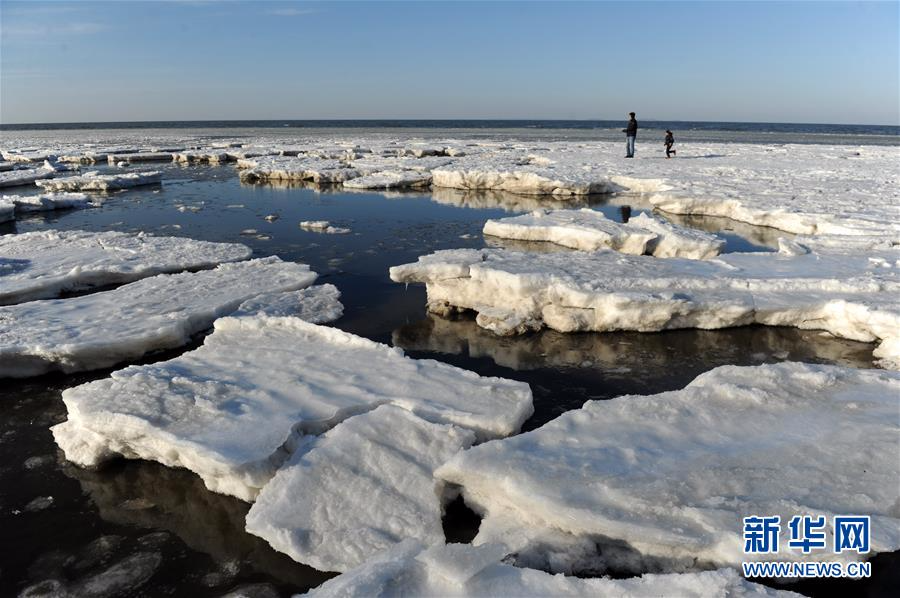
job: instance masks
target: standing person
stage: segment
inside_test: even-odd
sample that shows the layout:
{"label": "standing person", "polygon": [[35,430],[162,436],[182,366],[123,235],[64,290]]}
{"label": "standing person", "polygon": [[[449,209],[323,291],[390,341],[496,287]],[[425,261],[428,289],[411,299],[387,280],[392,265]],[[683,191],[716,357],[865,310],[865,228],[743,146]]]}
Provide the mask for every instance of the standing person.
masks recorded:
{"label": "standing person", "polygon": [[626,134],[626,158],[633,158],[634,156],[636,135],[638,127],[634,112],[629,112],[630,120],[628,121],[626,129],[622,129]]}
{"label": "standing person", "polygon": [[672,149],[675,141],[673,134],[670,129],[669,131],[667,128],[664,142],[666,149],[666,156],[667,160],[670,156],[670,152],[672,155],[676,155],[676,150]]}

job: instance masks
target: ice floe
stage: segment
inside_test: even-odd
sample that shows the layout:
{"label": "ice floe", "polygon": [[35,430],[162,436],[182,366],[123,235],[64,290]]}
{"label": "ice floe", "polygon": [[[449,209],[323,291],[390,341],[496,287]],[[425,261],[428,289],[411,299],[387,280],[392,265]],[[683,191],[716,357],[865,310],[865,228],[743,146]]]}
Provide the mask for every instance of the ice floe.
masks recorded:
{"label": "ice floe", "polygon": [[80,176],[68,177],[37,181],[38,186],[50,191],[110,191],[130,188],[144,185],[157,184],[161,183],[161,173],[156,171],[147,172],[103,175],[95,173],[86,173]]}
{"label": "ice floe", "polygon": [[530,254],[510,251],[465,249],[440,251],[420,258],[416,263],[393,267],[389,273],[395,282],[426,282],[429,310],[443,315],[462,308],[476,311],[478,324],[501,335],[518,334],[545,326],[562,332],[632,330],[645,332],[679,328],[711,329],[752,324],[775,325],[824,330],[839,337],[868,342],[883,341],[878,353],[888,365],[899,357],[891,352],[900,329],[898,263],[892,253],[882,257],[867,254],[786,256],[766,253],[726,254],[710,260],[666,259],[627,255],[611,251]]}
{"label": "ice floe", "polygon": [[220,265],[214,269],[194,273],[162,274],[124,285],[113,290],[65,299],[32,301],[0,308],[0,377],[30,377],[53,371],[70,372],[103,368],[138,358],[153,351],[179,347],[188,343],[192,335],[209,328],[214,320],[233,311],[243,302],[262,293],[293,290],[309,286],[317,277],[306,265],[284,262],[275,257]]}
{"label": "ice floe", "polygon": [[380,171],[349,180],[344,183],[344,187],[355,189],[383,189],[406,188],[421,187],[431,185],[431,173],[412,170],[391,170],[389,171]]}
{"label": "ice floe", "polygon": [[475,545],[451,544],[428,547],[411,538],[373,557],[364,563],[310,591],[306,596],[320,598],[331,598],[365,596],[369,598],[387,598],[404,596],[481,597],[506,596],[543,598],[549,596],[644,598],[648,596],[678,596],[682,598],[707,598],[715,596],[747,597],[754,596],[799,596],[793,593],[774,590],[745,580],[735,571],[728,569],[691,573],[658,575],[649,574],[629,579],[583,579],[512,566],[504,561],[508,551],[500,544]]}
{"label": "ice floe", "polygon": [[283,317],[294,316],[315,324],[331,322],[340,318],[343,314],[343,306],[340,301],[340,292],[334,285],[326,284],[309,287],[295,291],[276,293],[265,293],[243,302],[232,315],[236,317],[263,315],[273,317]]}
{"label": "ice floe", "polygon": [[128,282],[162,273],[211,267],[221,263],[243,260],[250,257],[252,250],[241,244],[217,243],[174,237],[159,237],[138,233],[70,231],[56,231],[52,230],[0,236],[0,305],[55,297],[64,292],[80,291],[94,287]]}
{"label": "ice floe", "polygon": [[299,224],[299,228],[313,232],[317,232],[329,234],[346,234],[351,232],[352,229],[332,226],[329,221],[301,221]]}
{"label": "ice floe", "polygon": [[83,193],[49,193],[29,196],[13,195],[5,195],[0,198],[0,203],[12,203],[16,212],[25,213],[68,209],[83,208],[93,205],[93,200]]}
{"label": "ice floe", "polygon": [[349,167],[343,162],[338,160],[325,158],[304,158],[280,156],[264,156],[256,158],[239,160],[240,176],[241,181],[250,182],[262,182],[271,180],[292,181],[311,181],[317,183],[341,183],[347,180],[358,177],[361,173],[357,170]]}
{"label": "ice floe", "polygon": [[111,153],[107,154],[107,160],[109,164],[116,164],[120,162],[131,163],[139,162],[168,161],[173,161],[173,152],[133,152],[131,153]]}
{"label": "ice floe", "polygon": [[[684,389],[650,396],[628,396],[606,401],[591,401],[530,433],[468,449],[440,468],[436,476],[461,486],[465,502],[486,515],[475,543],[503,542],[522,564],[566,572],[602,572],[611,567],[620,570],[660,568],[675,570],[709,566],[733,566],[750,559],[851,561],[867,557],[853,552],[814,551],[806,555],[787,546],[787,522],[796,514],[828,517],[827,541],[833,546],[831,518],[836,515],[866,515],[872,517],[872,553],[900,549],[900,518],[896,510],[900,462],[895,458],[898,435],[897,397],[900,392],[900,373],[794,363],[749,367],[723,366],[699,376]],[[782,541],[777,555],[744,554],[742,517],[762,514],[782,517]]]}
{"label": "ice floe", "polygon": [[[480,440],[514,434],[534,410],[528,384],[497,378],[487,378],[435,361],[409,359],[399,350],[332,328],[311,324],[298,318],[263,317],[221,317],[201,347],[172,360],[151,365],[129,367],[113,373],[110,377],[70,389],[63,394],[70,420],[53,428],[55,438],[72,462],[91,466],[119,455],[158,461],[166,465],[184,467],[198,474],[210,490],[252,500],[306,435],[323,433],[345,419],[387,403],[401,407],[432,423],[453,424],[473,431]],[[274,275],[259,271],[260,277],[248,277],[247,285],[275,286]],[[103,324],[108,331],[110,319],[108,313]],[[240,267],[250,262],[219,267]]]}
{"label": "ice floe", "polygon": [[24,169],[12,170],[0,172],[0,188],[30,185],[37,182],[57,176],[56,170],[41,168],[32,168],[30,169]]}
{"label": "ice floe", "polygon": [[262,490],[247,516],[247,530],[267,540],[275,549],[322,571],[345,571],[362,563],[372,555],[408,538],[414,538],[430,545],[444,543],[440,490],[433,477],[434,470],[459,451],[470,446],[476,440],[473,433],[458,427],[430,423],[399,407],[383,405],[372,411],[349,418],[328,432],[299,449]]}

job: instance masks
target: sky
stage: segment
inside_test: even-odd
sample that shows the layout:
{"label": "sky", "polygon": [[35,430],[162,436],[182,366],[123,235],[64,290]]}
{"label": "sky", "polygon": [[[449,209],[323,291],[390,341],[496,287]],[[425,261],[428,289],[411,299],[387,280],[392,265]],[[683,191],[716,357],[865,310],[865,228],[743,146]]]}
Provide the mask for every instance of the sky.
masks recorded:
{"label": "sky", "polygon": [[642,119],[900,125],[900,2],[446,2],[154,1],[0,1],[0,123],[127,121],[374,118],[395,119],[620,119],[632,109]]}

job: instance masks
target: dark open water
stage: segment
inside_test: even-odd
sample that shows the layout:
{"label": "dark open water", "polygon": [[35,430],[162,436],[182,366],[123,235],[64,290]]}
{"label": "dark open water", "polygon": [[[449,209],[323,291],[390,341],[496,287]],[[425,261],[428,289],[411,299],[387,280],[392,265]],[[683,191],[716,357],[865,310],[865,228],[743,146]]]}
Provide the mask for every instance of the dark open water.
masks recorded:
{"label": "dark open water", "polygon": [[[245,186],[238,181],[234,167],[187,167],[164,165],[164,184],[109,195],[102,208],[37,216],[0,225],[0,234],[46,229],[135,230],[210,240],[247,243],[257,256],[274,255],[306,263],[341,290],[346,312],[334,326],[375,340],[402,347],[413,357],[434,358],[484,374],[528,381],[534,393],[536,413],[524,428],[532,429],[591,399],[605,399],[628,393],[646,394],[681,388],[700,373],[723,364],[749,365],[789,360],[871,367],[872,345],[830,338],[813,331],[758,327],[713,331],[676,331],[660,333],[562,334],[549,331],[517,338],[500,338],[478,328],[471,319],[445,320],[424,314],[425,289],[391,283],[386,270],[437,249],[484,246],[481,230],[485,220],[561,203],[497,193],[467,193],[444,189],[425,193],[360,193],[293,186]],[[0,383],[0,596],[11,596],[34,584],[54,580],[77,589],[121,561],[130,573],[118,586],[107,584],[105,595],[144,596],[218,596],[238,586],[260,582],[283,597],[319,584],[330,575],[299,565],[242,530],[248,504],[207,491],[194,474],[146,462],[122,461],[95,473],[67,465],[47,428],[65,418],[61,390],[106,375],[108,371]],[[816,583],[799,587],[812,595],[895,595],[900,583],[896,553],[875,559],[873,580],[866,583]],[[766,251],[780,233],[713,219],[691,219],[690,225],[718,231],[728,239],[728,251]],[[477,519],[457,504],[444,523],[449,539],[466,540],[477,530]],[[298,229],[298,221],[321,219],[353,229],[351,235],[324,235]],[[621,199],[598,196],[566,205],[590,205],[613,218],[622,218]],[[190,348],[149,357],[148,362],[171,358]],[[553,247],[534,243],[529,249],[549,250]],[[280,216],[274,223],[263,219],[269,213]]]}

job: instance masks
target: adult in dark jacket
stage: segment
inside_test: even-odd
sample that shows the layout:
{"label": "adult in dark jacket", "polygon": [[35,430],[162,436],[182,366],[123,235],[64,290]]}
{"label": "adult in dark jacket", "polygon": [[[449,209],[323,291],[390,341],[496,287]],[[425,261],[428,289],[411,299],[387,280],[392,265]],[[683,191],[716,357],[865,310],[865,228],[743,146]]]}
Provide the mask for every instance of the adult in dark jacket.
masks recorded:
{"label": "adult in dark jacket", "polygon": [[670,130],[666,130],[666,134],[664,142],[666,149],[666,158],[670,158],[670,152],[672,155],[676,155],[676,151],[673,148],[675,142],[673,134]]}
{"label": "adult in dark jacket", "polygon": [[634,158],[635,143],[638,126],[634,112],[629,112],[630,120],[628,121],[626,129],[622,129],[626,134],[626,158]]}

